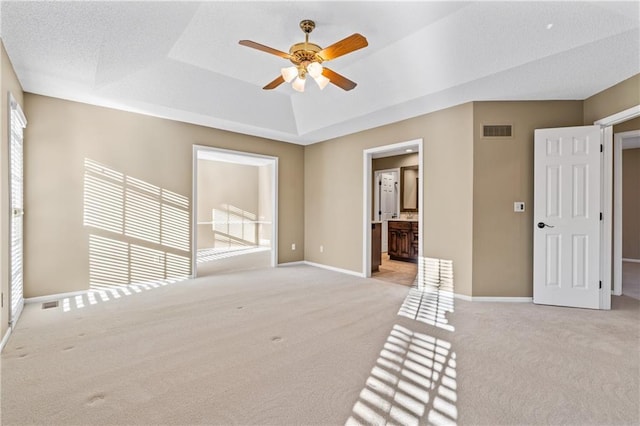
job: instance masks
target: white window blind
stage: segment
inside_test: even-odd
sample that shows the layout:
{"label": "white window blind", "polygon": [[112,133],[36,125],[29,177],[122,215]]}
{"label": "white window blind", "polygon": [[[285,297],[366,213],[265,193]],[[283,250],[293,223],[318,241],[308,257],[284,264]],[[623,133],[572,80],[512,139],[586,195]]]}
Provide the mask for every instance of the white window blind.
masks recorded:
{"label": "white window blind", "polygon": [[23,170],[23,130],[26,126],[26,119],[19,105],[9,93],[10,113],[10,170],[11,202],[11,243],[10,260],[11,270],[10,319],[12,327],[15,325],[24,305],[23,292]]}

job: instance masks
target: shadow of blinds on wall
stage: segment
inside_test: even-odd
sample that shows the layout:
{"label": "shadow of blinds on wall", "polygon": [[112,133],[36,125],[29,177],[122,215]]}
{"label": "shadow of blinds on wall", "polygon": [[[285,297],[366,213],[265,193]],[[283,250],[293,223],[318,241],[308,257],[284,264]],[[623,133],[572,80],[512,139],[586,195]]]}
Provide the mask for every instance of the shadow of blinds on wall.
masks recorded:
{"label": "shadow of blinds on wall", "polygon": [[24,305],[23,292],[23,175],[23,130],[26,126],[26,119],[20,107],[11,94],[9,94],[10,114],[10,147],[9,151],[10,161],[10,168],[11,238],[10,261],[11,284],[10,297],[10,319],[11,327],[15,326]]}

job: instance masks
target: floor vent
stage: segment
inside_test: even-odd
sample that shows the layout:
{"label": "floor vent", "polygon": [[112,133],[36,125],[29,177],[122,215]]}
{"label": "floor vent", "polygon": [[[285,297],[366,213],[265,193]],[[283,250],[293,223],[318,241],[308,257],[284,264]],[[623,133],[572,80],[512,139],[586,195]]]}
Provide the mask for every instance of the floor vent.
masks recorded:
{"label": "floor vent", "polygon": [[59,302],[57,301],[51,301],[49,302],[44,302],[42,305],[42,309],[46,309],[55,308],[59,306]]}
{"label": "floor vent", "polygon": [[512,137],[512,125],[483,125],[483,137],[489,137],[493,138],[498,137]]}

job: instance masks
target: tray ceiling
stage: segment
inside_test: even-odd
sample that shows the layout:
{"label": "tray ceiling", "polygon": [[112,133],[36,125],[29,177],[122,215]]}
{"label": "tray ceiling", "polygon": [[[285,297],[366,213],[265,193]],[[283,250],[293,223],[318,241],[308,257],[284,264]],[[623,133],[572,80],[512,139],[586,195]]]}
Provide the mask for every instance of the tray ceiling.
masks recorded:
{"label": "tray ceiling", "polygon": [[[1,36],[23,88],[28,92],[147,114],[304,145],[398,121],[469,101],[500,100],[584,99],[640,72],[640,2],[628,2],[252,2],[39,2],[3,1],[1,7]],[[269,92],[260,88],[278,76],[280,68],[290,65],[286,60],[238,45],[239,39],[249,39],[284,51],[304,38],[297,24],[303,19],[313,19],[317,25],[309,40],[324,47],[357,31],[367,37],[370,46],[330,62],[331,68],[359,84],[348,93],[330,84],[323,92],[311,83],[299,94],[287,83]]]}

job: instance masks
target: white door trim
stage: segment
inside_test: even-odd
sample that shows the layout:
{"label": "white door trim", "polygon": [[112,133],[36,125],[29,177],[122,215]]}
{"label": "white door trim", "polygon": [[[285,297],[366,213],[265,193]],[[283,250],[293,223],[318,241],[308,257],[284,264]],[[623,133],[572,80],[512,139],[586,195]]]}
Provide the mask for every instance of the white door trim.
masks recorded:
{"label": "white door trim", "polygon": [[613,153],[613,217],[613,260],[612,264],[613,274],[613,294],[618,296],[622,294],[622,264],[623,260],[622,255],[622,205],[623,201],[622,194],[622,173],[623,169],[622,162],[622,155],[624,140],[629,138],[640,137],[640,130],[631,131],[614,134]]}
{"label": "white door trim", "polygon": [[204,151],[213,152],[222,156],[235,157],[239,156],[244,157],[262,159],[270,161],[272,166],[272,212],[272,234],[271,267],[276,267],[278,263],[278,157],[240,151],[219,148],[194,144],[192,148],[192,194],[191,217],[191,251],[192,257],[191,262],[193,279],[197,276],[197,193],[198,151]]}
{"label": "white door trim", "polygon": [[[604,183],[609,182],[608,188],[609,194],[608,200],[604,198],[602,207],[603,213],[602,235],[603,239],[601,246],[601,265],[606,266],[600,270],[606,269],[609,271],[608,275],[603,276],[603,289],[611,289],[612,244],[611,244],[613,229],[612,195],[611,190],[613,178],[613,131],[612,126],[635,118],[640,117],[640,104],[609,116],[599,119],[593,123],[603,127],[603,151],[604,157],[602,178]],[[611,297],[605,297],[605,290],[601,294],[601,309],[610,309]]]}
{"label": "white door trim", "polygon": [[627,109],[609,116],[600,119],[594,122],[594,124],[604,126],[612,126],[635,118],[640,116],[640,104],[635,106]]}
{"label": "white door trim", "polygon": [[600,293],[600,309],[608,310],[611,309],[612,265],[611,261],[612,243],[612,236],[611,229],[613,220],[611,211],[612,209],[612,198],[613,174],[612,172],[613,160],[612,138],[613,126],[607,126],[601,129],[601,142],[603,150],[603,156],[601,160],[601,202],[600,204],[603,217],[600,228],[601,241],[600,250],[600,276],[602,283],[602,289]]}
{"label": "white door trim", "polygon": [[401,154],[403,149],[418,147],[418,163],[419,167],[418,174],[419,178],[418,217],[418,230],[419,234],[418,253],[420,259],[423,255],[423,209],[424,201],[423,154],[423,138],[403,142],[371,148],[363,150],[363,209],[362,224],[363,228],[362,265],[362,276],[367,277],[371,277],[371,236],[372,186],[372,162],[373,156],[379,154],[392,153]]}

